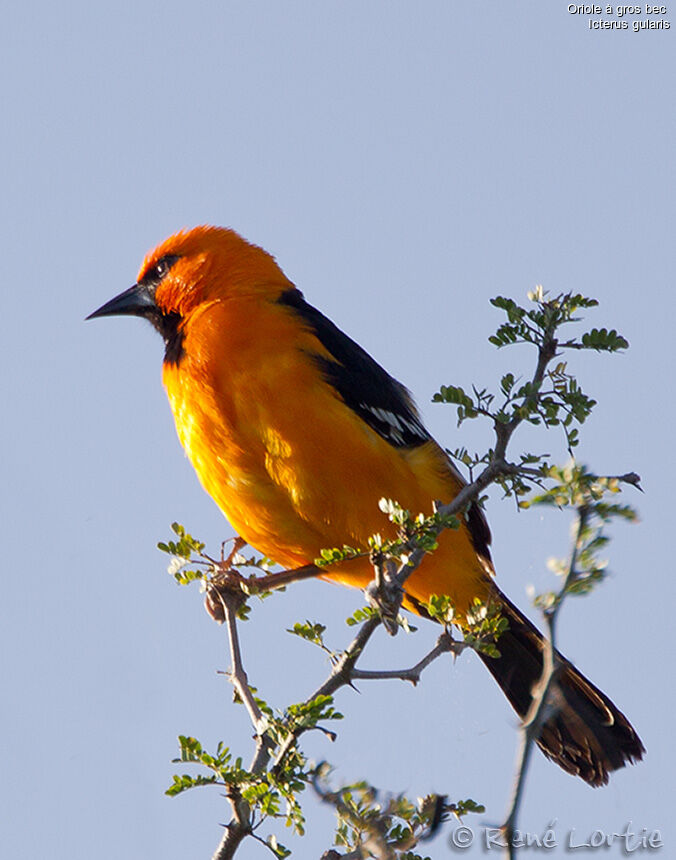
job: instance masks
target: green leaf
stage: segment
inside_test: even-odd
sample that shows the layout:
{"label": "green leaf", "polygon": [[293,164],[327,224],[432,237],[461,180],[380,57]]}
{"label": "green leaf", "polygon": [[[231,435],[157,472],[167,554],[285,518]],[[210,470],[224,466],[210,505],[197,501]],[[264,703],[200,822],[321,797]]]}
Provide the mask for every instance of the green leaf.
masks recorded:
{"label": "green leaf", "polygon": [[268,838],[266,843],[274,853],[281,860],[290,856],[292,852],[278,841],[275,835],[271,834]]}
{"label": "green leaf", "polygon": [[346,624],[349,626],[355,626],[360,624],[377,615],[377,610],[369,606],[365,606],[352,613],[354,614],[346,619]]}
{"label": "green leaf", "polygon": [[169,796],[175,796],[189,789],[205,785],[211,785],[217,782],[217,778],[215,775],[205,776],[199,775],[195,776],[185,775],[174,775],[172,785],[164,793]]}
{"label": "green leaf", "polygon": [[614,352],[620,350],[627,349],[629,345],[628,341],[620,335],[614,329],[609,331],[605,328],[599,329],[594,328],[582,336],[581,342],[585,347],[594,349],[598,351],[605,351]]}
{"label": "green leaf", "polygon": [[320,557],[314,560],[314,564],[320,567],[325,567],[334,564],[341,563],[349,559],[364,555],[365,553],[357,549],[344,544],[342,548],[324,548],[320,550]]}
{"label": "green leaf", "polygon": [[466,408],[471,409],[473,405],[473,401],[460,386],[444,386],[442,385],[439,391],[433,397],[433,402],[440,402],[461,405]]}
{"label": "green leaf", "polygon": [[314,623],[306,620],[305,624],[295,623],[292,629],[287,629],[288,632],[319,646],[324,648],[323,634],[326,630],[326,626],[319,623]]}

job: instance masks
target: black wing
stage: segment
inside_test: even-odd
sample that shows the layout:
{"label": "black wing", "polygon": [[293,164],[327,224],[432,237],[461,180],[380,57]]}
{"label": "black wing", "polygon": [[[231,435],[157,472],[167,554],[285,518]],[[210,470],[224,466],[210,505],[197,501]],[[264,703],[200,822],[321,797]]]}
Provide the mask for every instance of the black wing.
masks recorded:
{"label": "black wing", "polygon": [[319,311],[305,301],[301,292],[294,288],[283,292],[278,301],[291,309],[301,317],[307,326],[331,355],[331,359],[317,355],[313,357],[327,381],[338,393],[347,406],[351,409],[370,427],[394,447],[408,448],[417,446],[429,441],[431,437],[422,423],[408,390],[392,377],[354,341],[345,334]]}
{"label": "black wing", "polygon": [[[370,427],[395,448],[413,448],[433,439],[422,423],[410,394],[404,386],[392,377],[364,350],[319,311],[306,302],[301,291],[293,288],[283,292],[278,301],[298,314],[333,358],[329,359],[318,355],[313,356],[328,383],[338,392],[342,400]],[[475,549],[490,565],[490,550],[491,534],[483,513],[476,502],[471,502],[464,517]],[[448,468],[462,484],[465,480],[449,459]]]}

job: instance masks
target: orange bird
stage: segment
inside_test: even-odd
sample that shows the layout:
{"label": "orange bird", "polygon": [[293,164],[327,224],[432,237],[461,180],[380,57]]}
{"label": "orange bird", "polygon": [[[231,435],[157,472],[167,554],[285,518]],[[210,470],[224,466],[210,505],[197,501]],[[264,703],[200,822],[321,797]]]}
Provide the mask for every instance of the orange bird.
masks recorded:
{"label": "orange bird", "polygon": [[[201,482],[237,532],[246,542],[288,569],[312,564],[323,548],[347,545],[363,548],[373,533],[394,537],[394,529],[377,506],[381,497],[392,498],[414,513],[431,511],[433,500],[452,501],[464,481],[426,429],[407,390],[303,297],[269,254],[228,229],[203,226],[174,234],[145,257],[136,284],[94,312],[91,317],[128,314],[144,317],[161,333],[165,343],[163,378],[181,442]],[[543,636],[495,586],[489,549],[490,532],[480,508],[473,503],[458,530],[442,533],[437,551],[427,557],[405,584],[405,606],[420,613],[432,594],[448,594],[459,612],[467,612],[474,598],[497,600],[510,625],[499,641],[500,658],[479,655],[522,718],[532,702],[531,690],[542,674]],[[565,660],[553,690],[554,711],[543,726],[538,742],[545,755],[594,786],[606,783],[610,772],[642,757],[644,748],[633,727],[608,697]],[[374,575],[366,556],[327,569],[323,576],[352,586],[365,587]]]}

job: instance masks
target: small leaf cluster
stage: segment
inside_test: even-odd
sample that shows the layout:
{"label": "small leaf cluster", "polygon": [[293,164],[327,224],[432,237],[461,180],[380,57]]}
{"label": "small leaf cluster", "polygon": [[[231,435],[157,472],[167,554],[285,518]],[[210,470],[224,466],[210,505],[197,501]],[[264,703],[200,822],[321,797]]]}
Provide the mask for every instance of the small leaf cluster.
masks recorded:
{"label": "small leaf cluster", "polygon": [[460,528],[460,520],[455,516],[449,516],[436,511],[427,516],[423,513],[413,514],[394,500],[382,497],[378,503],[380,509],[397,528],[397,538],[391,540],[385,539],[379,534],[372,535],[369,539],[369,547],[372,556],[377,555],[380,559],[393,558],[404,564],[408,564],[410,555],[416,550],[421,550],[427,553],[435,551],[438,545],[438,536],[441,530],[447,528],[456,529]]}
{"label": "small leaf cluster", "polygon": [[626,349],[630,346],[627,340],[613,329],[609,331],[605,328],[599,329],[594,328],[581,336],[581,344],[586,348],[593,349],[599,351],[615,352]]}
{"label": "small leaf cluster", "polygon": [[[208,775],[174,775],[172,783],[165,793],[170,796],[175,796],[191,788],[207,785],[217,785],[225,788],[228,797],[244,799],[251,807],[253,820],[252,829],[266,818],[284,818],[286,824],[302,836],[305,822],[296,794],[305,788],[307,777],[295,768],[293,773],[287,768],[280,768],[279,772],[265,771],[255,774],[242,767],[242,760],[239,756],[233,763],[231,751],[219,742],[216,755],[206,752],[196,738],[180,735],[179,740],[181,755],[173,762],[187,762],[200,765],[213,772]],[[284,800],[286,808],[281,812]]]}
{"label": "small leaf cluster", "polygon": [[[578,520],[577,535],[571,560],[551,559],[548,566],[565,580],[559,592],[547,592],[538,596],[535,601],[536,605],[546,612],[552,612],[567,595],[582,595],[588,593],[607,576],[607,561],[599,556],[609,541],[603,529],[612,519],[636,520],[636,512],[631,506],[607,501],[608,497],[620,492],[623,479],[592,475],[582,465],[572,462],[564,467],[552,467],[548,476],[555,482],[547,491],[531,500],[529,504],[576,508]],[[638,486],[638,476],[628,474],[623,481]]]}
{"label": "small leaf cluster", "polygon": [[242,767],[242,759],[238,758],[232,764],[232,755],[228,747],[219,742],[215,756],[207,753],[196,738],[188,736],[180,735],[178,739],[180,748],[180,757],[172,760],[174,763],[185,762],[200,764],[213,772],[210,776],[174,775],[172,785],[164,792],[170,796],[175,796],[191,788],[205,785],[238,786],[256,779]]}
{"label": "small leaf cluster", "polygon": [[[471,395],[458,385],[441,386],[432,401],[456,405],[458,423],[481,416],[491,419],[500,437],[500,427],[511,430],[522,421],[547,428],[561,426],[565,434],[569,452],[578,444],[578,430],[571,425],[584,423],[597,402],[585,394],[574,377],[567,372],[566,362],[561,361],[552,369],[547,369],[550,362],[564,350],[593,349],[597,351],[614,352],[628,348],[628,342],[613,329],[592,329],[579,338],[561,339],[558,330],[567,323],[579,321],[575,314],[578,309],[597,306],[597,301],[578,294],[562,294],[548,299],[543,289],[539,287],[528,295],[535,307],[525,308],[508,298],[498,297],[491,300],[492,304],[506,313],[507,319],[488,340],[499,347],[520,343],[528,343],[537,346],[539,353],[540,372],[531,380],[522,382],[511,372],[504,374],[500,382],[500,402],[486,389],[473,386]],[[523,495],[528,489],[528,483],[513,476],[502,481],[508,494]],[[459,459],[469,468],[488,461],[485,456],[471,458],[464,449]],[[544,459],[538,455],[526,455],[532,465],[541,465]]]}
{"label": "small leaf cluster", "polygon": [[338,847],[347,850],[350,855],[365,857],[389,857],[393,860],[430,860],[416,851],[419,844],[431,838],[451,815],[460,817],[471,812],[484,813],[486,808],[470,799],[448,804],[445,797],[438,795],[431,795],[412,801],[403,794],[395,795],[382,793],[364,780],[331,792],[325,785],[328,767],[324,764],[318,767],[315,787],[324,801],[334,806],[337,817],[337,828],[333,843]]}
{"label": "small leaf cluster", "polygon": [[428,602],[423,605],[430,618],[442,624],[447,628],[452,624],[456,625],[463,633],[464,643],[476,651],[494,657],[500,657],[496,644],[501,636],[509,626],[507,618],[502,615],[499,604],[490,600],[485,602],[475,597],[471,610],[463,616],[456,611],[451,598],[447,595],[431,595]]}
{"label": "small leaf cluster", "polygon": [[596,405],[597,401],[589,397],[583,392],[575,378],[567,372],[567,363],[559,362],[554,368],[547,371],[546,378],[551,384],[551,390],[540,392],[538,416],[546,427],[562,426],[566,435],[567,448],[570,452],[579,444],[578,429],[571,426],[575,422],[582,425],[589,416]]}
{"label": "small leaf cluster", "polygon": [[267,573],[275,566],[275,562],[268,557],[263,555],[257,556],[258,555],[245,556],[239,552],[234,554],[230,559],[230,564],[233,568],[248,567],[252,567]]}
{"label": "small leaf cluster", "polygon": [[[560,294],[552,298],[547,298],[547,292],[539,287],[528,293],[528,299],[535,304],[535,308],[525,309],[509,298],[497,297],[491,300],[491,304],[505,312],[508,319],[488,341],[499,347],[519,342],[530,343],[540,346],[546,338],[550,336],[565,324],[580,321],[575,315],[578,310],[599,306],[597,300],[573,293]],[[582,335],[579,340],[571,339],[559,345],[570,348],[581,348],[612,352],[629,348],[628,341],[615,330],[593,328],[588,332]]]}
{"label": "small leaf cluster", "polygon": [[320,551],[320,557],[314,560],[315,565],[319,567],[324,567],[335,564],[341,563],[349,559],[365,555],[365,552],[354,548],[344,544],[342,548],[325,548]]}
{"label": "small leaf cluster", "polygon": [[304,731],[317,726],[322,720],[342,720],[344,716],[333,707],[333,697],[329,695],[318,695],[313,699],[301,703],[290,705],[285,711],[283,727],[284,732],[295,732],[300,729]]}
{"label": "small leaf cluster", "polygon": [[369,606],[364,606],[359,608],[350,616],[346,620],[347,626],[357,626],[372,618],[378,614],[377,610],[373,607]]}
{"label": "small leaf cluster", "polygon": [[[256,704],[262,713],[271,719],[273,718],[274,714],[273,710],[264,699],[256,695],[259,689],[249,683],[248,688],[252,695]],[[239,692],[236,687],[233,687],[233,702],[236,704],[244,704]]]}
{"label": "small leaf cluster", "polygon": [[[321,729],[334,741],[335,734],[318,725],[321,721],[343,719],[343,715],[333,708],[333,698],[328,695],[320,695],[309,701],[290,705],[280,717],[269,717],[267,734],[276,749],[285,743],[285,753],[264,776],[275,797],[284,799],[286,806],[284,815],[286,827],[291,827],[299,835],[304,835],[305,819],[298,797],[311,779],[311,769],[305,756],[295,741],[296,735],[311,729]],[[245,798],[262,817],[280,817],[279,812],[273,813],[267,810],[255,799]],[[272,710],[265,706],[270,714]]]}
{"label": "small leaf cluster", "polygon": [[[285,754],[272,769],[254,773],[242,767],[242,760],[239,756],[234,762],[229,748],[219,743],[215,755],[208,753],[197,738],[181,735],[179,739],[180,755],[174,762],[187,762],[200,765],[211,771],[208,775],[174,775],[172,784],[165,792],[170,796],[175,796],[191,788],[207,785],[225,786],[228,796],[243,798],[251,808],[252,819],[259,823],[268,818],[283,818],[286,825],[300,835],[304,834],[305,820],[298,798],[312,776],[306,759],[295,742],[286,743]],[[343,715],[334,708],[332,696],[320,695],[308,701],[291,705],[277,717],[268,704],[259,697],[254,697],[258,706],[267,719],[266,735],[273,750],[302,732],[319,727],[319,722],[343,719]],[[334,733],[321,729],[334,740]],[[242,701],[235,695],[235,702]]]}
{"label": "small leaf cluster", "polygon": [[[548,428],[560,426],[564,429],[569,450],[578,444],[578,430],[570,426],[575,422],[582,424],[588,418],[597,402],[582,391],[576,379],[567,372],[567,363],[560,362],[552,369],[547,370],[542,383],[538,384],[529,381],[519,384],[513,374],[507,374],[501,378],[501,391],[503,398],[498,410],[489,409],[495,398],[484,390],[474,389],[474,398],[470,398],[460,387],[443,386],[433,399],[437,402],[463,404],[458,406],[458,424],[469,418],[475,418],[481,415],[492,419],[496,425],[507,425],[517,420]],[[458,449],[457,458],[467,466],[486,462],[486,455],[471,457],[465,449]],[[539,459],[536,455],[526,455],[533,463]]]}
{"label": "small leaf cluster", "polygon": [[[255,596],[262,600],[268,597],[272,592],[268,590],[261,590],[255,572],[248,578],[239,574],[234,568],[249,567],[267,574],[275,562],[265,556],[256,556],[246,557],[238,552],[233,552],[228,559],[224,559],[222,549],[220,562],[216,560],[204,552],[205,544],[188,533],[183,525],[175,522],[170,527],[179,540],[171,540],[157,543],[158,549],[172,556],[167,570],[180,585],[187,585],[195,581],[199,581],[203,589],[208,590],[210,585],[216,586],[234,575],[238,589],[247,597]],[[250,608],[245,599],[241,601],[236,613],[239,620],[248,620]],[[195,564],[199,567],[187,567]]]}
{"label": "small leaf cluster", "polygon": [[305,623],[296,622],[292,628],[286,631],[318,646],[323,650],[332,653],[328,647],[324,643],[323,635],[326,630],[326,626],[319,623],[306,620]]}
{"label": "small leaf cluster", "polygon": [[433,395],[433,402],[457,405],[458,427],[466,420],[476,418],[480,415],[491,416],[490,408],[495,397],[484,389],[472,388],[473,396],[468,395],[461,386],[449,385],[442,385],[439,391]]}
{"label": "small leaf cluster", "polygon": [[179,540],[169,540],[165,542],[158,542],[157,547],[160,551],[170,554],[172,558],[168,570],[179,584],[186,585],[193,581],[205,579],[205,571],[197,569],[186,569],[188,564],[211,564],[211,560],[203,553],[205,544],[196,539],[186,531],[184,526],[174,521],[170,527]]}
{"label": "small leaf cluster", "polygon": [[[483,416],[492,419],[496,426],[524,421],[533,425],[542,425],[547,428],[563,426],[569,450],[577,444],[577,429],[571,428],[572,422],[584,423],[597,402],[584,393],[574,377],[567,373],[565,362],[559,362],[556,367],[544,373],[544,382],[539,384],[528,381],[519,384],[512,372],[501,378],[501,391],[503,398],[498,409],[490,409],[495,397],[484,390],[473,389],[474,397],[469,397],[461,387],[443,386],[433,398],[434,402],[458,404],[458,425],[467,419]],[[459,459],[475,465],[485,461],[486,454],[477,459],[472,459],[464,449],[460,449]]]}
{"label": "small leaf cluster", "polygon": [[619,517],[632,521],[636,519],[636,511],[630,506],[605,502],[607,495],[615,495],[621,492],[622,483],[630,483],[638,488],[639,480],[637,475],[615,476],[598,476],[589,472],[584,465],[571,460],[566,466],[552,466],[548,469],[547,478],[554,482],[545,492],[531,499],[528,505],[538,505],[581,508],[581,506],[592,507],[595,513],[606,522],[615,517]]}
{"label": "small leaf cluster", "polygon": [[[270,719],[268,733],[276,748],[285,743],[285,752],[267,774],[267,779],[276,793],[286,801],[285,824],[300,835],[304,835],[305,819],[298,797],[312,778],[312,770],[306,758],[296,742],[296,736],[305,731],[313,729],[320,729],[334,741],[335,734],[320,726],[320,722],[328,720],[341,720],[344,716],[333,708],[333,697],[328,695],[320,695],[309,701],[291,705],[286,709],[281,717]],[[265,810],[260,809],[261,814],[268,815]]]}
{"label": "small leaf cluster", "polygon": [[474,598],[472,609],[467,613],[465,621],[461,626],[466,644],[478,652],[496,658],[501,656],[497,644],[501,635],[510,627],[507,618],[502,615],[499,603],[489,600],[485,602],[478,598]]}
{"label": "small leaf cluster", "polygon": [[447,595],[440,595],[432,594],[427,603],[423,604],[430,618],[447,627],[453,623],[455,616],[455,609],[451,598]]}
{"label": "small leaf cluster", "polygon": [[471,799],[467,799],[452,803],[446,805],[447,811],[453,814],[458,820],[462,820],[464,816],[470,813],[481,814],[485,814],[485,806],[477,803]]}

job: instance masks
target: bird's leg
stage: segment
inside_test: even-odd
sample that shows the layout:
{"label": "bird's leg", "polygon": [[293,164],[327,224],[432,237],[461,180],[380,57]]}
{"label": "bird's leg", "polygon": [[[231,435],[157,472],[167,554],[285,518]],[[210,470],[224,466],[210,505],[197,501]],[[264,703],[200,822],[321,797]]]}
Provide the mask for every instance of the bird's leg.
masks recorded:
{"label": "bird's leg", "polygon": [[224,557],[224,547],[228,541],[223,542],[221,550],[221,564],[224,568],[229,569],[231,568],[233,559],[236,554],[248,544],[241,536],[236,536],[232,541],[232,548],[227,557]]}

